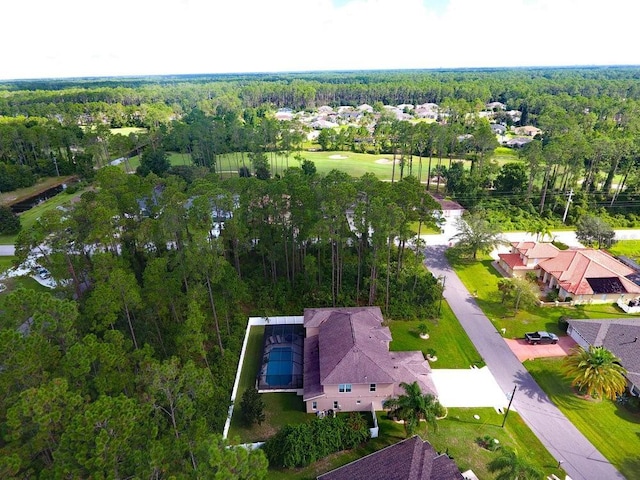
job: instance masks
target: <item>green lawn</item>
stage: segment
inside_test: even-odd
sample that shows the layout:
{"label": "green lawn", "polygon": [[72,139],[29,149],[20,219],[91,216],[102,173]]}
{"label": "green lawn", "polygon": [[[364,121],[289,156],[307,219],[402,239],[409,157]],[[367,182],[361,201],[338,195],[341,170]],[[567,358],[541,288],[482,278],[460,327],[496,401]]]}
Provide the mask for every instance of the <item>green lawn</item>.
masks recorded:
{"label": "green lawn", "polygon": [[140,134],[145,132],[146,134],[147,130],[146,128],[138,127],[123,127],[119,128],[111,128],[110,131],[113,135],[117,134],[125,136],[129,136],[130,133]]}
{"label": "green lawn", "polygon": [[637,478],[640,471],[640,458],[638,454],[640,450],[640,414],[632,414],[626,409],[609,400],[596,401],[584,399],[575,395],[568,379],[561,372],[562,359],[539,359],[523,363],[537,382],[566,416],[613,465],[617,467],[626,478]]}
{"label": "green lawn", "polygon": [[[172,166],[192,165],[190,154],[184,154],[173,152],[169,152],[168,157],[169,161]],[[119,165],[122,169],[127,171],[131,173],[135,172],[138,166],[140,166],[140,156],[134,156],[129,158],[126,166],[124,162]]]}
{"label": "green lawn", "polygon": [[516,150],[508,147],[499,146],[501,147],[497,147],[491,159],[494,160],[500,165],[507,163],[518,162],[520,161]]}
{"label": "green lawn", "polygon": [[489,256],[481,256],[478,261],[456,258],[452,255],[448,255],[449,260],[458,275],[469,291],[477,293],[476,301],[480,307],[497,329],[506,328],[507,337],[514,338],[522,337],[526,331],[545,330],[556,333],[562,333],[558,327],[558,319],[562,316],[573,318],[616,318],[620,316],[620,311],[614,304],[604,304],[582,305],[574,307],[533,307],[526,309],[521,309],[514,317],[514,310],[512,306],[501,303],[501,293],[498,289],[497,283],[501,276],[491,265],[492,261]]}
{"label": "green lawn", "polygon": [[[495,478],[488,472],[486,464],[497,455],[482,448],[476,443],[476,439],[488,435],[499,440],[500,444],[513,447],[530,461],[543,470],[546,475],[553,473],[563,478],[562,472],[557,467],[557,463],[524,423],[517,413],[511,411],[503,430],[500,426],[504,417],[490,408],[480,408],[468,409],[457,408],[449,410],[447,418],[439,421],[437,432],[429,431],[426,435],[424,428],[419,432],[423,439],[428,440],[438,452],[448,452],[462,471],[472,469],[480,479]],[[268,479],[284,479],[310,480],[321,474],[362,457],[406,438],[403,425],[387,419],[385,412],[377,412],[380,429],[380,436],[357,449],[334,454],[305,468],[288,470],[270,469]],[[480,416],[479,421],[474,418],[475,414]]]}
{"label": "green lawn", "polygon": [[[64,191],[19,215],[21,223],[23,229],[29,229],[35,222],[44,212],[69,203],[75,198],[79,197],[85,191],[84,189],[72,194],[68,194]],[[14,244],[17,235],[0,235],[0,244]]]}
{"label": "green lawn", "polygon": [[5,271],[13,267],[13,262],[15,261],[15,257],[11,256],[0,256],[0,274],[1,274]]}
{"label": "green lawn", "polygon": [[391,321],[389,325],[393,339],[390,345],[390,351],[406,351],[419,350],[425,353],[430,348],[435,349],[438,360],[431,363],[432,368],[468,368],[473,364],[480,366],[484,365],[481,357],[447,304],[443,302],[441,319],[438,321],[426,320],[423,322],[428,325],[430,338],[426,340],[419,337],[417,326],[422,321]]}
{"label": "green lawn", "polygon": [[640,263],[640,240],[625,240],[617,242],[610,248],[607,250],[612,254],[617,256],[619,255],[623,255],[631,258]]}

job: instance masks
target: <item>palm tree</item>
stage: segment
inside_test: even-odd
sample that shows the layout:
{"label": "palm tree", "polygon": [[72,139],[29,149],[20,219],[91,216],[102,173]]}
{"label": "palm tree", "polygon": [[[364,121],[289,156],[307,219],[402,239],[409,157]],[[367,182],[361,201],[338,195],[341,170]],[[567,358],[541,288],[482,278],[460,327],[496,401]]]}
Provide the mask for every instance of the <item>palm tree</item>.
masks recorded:
{"label": "palm tree", "polygon": [[505,242],[500,233],[495,226],[490,224],[482,215],[475,213],[463,218],[458,218],[455,225],[459,232],[450,239],[453,240],[458,240],[458,245],[471,253],[475,261],[478,252],[489,252],[498,245],[502,244]]}
{"label": "palm tree", "polygon": [[501,472],[494,478],[497,480],[538,480],[543,477],[543,473],[534,466],[519,457],[516,451],[510,448],[501,447],[499,450],[500,455],[489,462],[488,466],[489,472]]}
{"label": "palm tree", "polygon": [[437,427],[436,422],[437,417],[442,416],[445,410],[434,395],[428,394],[423,394],[417,382],[409,384],[404,382],[399,385],[405,390],[405,395],[401,395],[396,398],[390,398],[383,403],[384,408],[390,410],[390,415],[395,416],[403,420],[406,434],[408,437],[413,435],[418,428],[421,420],[425,420],[427,425],[431,425],[436,431]]}
{"label": "palm tree", "polygon": [[544,242],[545,238],[548,237],[551,239],[553,238],[553,234],[551,230],[550,226],[547,222],[543,221],[535,221],[531,223],[531,224],[527,232],[528,234],[535,235],[535,242]]}
{"label": "palm tree", "polygon": [[589,395],[595,397],[604,397],[615,400],[616,396],[625,390],[627,383],[625,376],[626,370],[620,363],[620,359],[611,352],[603,347],[590,346],[588,350],[578,346],[572,350],[572,354],[565,359],[564,370],[567,376],[574,378],[571,385],[585,391]]}

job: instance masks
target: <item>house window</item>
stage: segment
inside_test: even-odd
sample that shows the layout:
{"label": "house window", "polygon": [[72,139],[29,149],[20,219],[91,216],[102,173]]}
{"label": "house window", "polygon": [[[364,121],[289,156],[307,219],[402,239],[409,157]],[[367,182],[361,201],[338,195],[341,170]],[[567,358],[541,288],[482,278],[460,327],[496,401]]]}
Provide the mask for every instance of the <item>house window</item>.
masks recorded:
{"label": "house window", "polygon": [[339,406],[338,401],[334,401],[333,404],[333,409],[335,410],[339,409]]}
{"label": "house window", "polygon": [[348,393],[352,391],[352,384],[339,384],[339,392],[342,393]]}
{"label": "house window", "polygon": [[370,392],[376,392],[376,385],[375,383],[371,383],[369,388],[370,390]]}
{"label": "house window", "polygon": [[313,401],[312,404],[312,410],[317,410],[317,401]]}

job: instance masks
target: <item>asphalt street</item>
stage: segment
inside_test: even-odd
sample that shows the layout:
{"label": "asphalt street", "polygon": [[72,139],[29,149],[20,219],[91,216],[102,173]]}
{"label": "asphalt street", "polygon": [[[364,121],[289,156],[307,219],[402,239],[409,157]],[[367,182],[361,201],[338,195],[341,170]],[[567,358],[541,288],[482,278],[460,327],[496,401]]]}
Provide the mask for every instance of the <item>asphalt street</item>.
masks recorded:
{"label": "asphalt street", "polygon": [[607,480],[624,478],[575,427],[549,399],[509,348],[499,333],[477,305],[474,298],[464,286],[445,258],[446,245],[431,245],[426,248],[426,265],[435,277],[446,276],[444,296],[505,394],[509,396],[516,386],[516,390],[512,405],[557,461],[562,461],[562,467],[573,480]]}

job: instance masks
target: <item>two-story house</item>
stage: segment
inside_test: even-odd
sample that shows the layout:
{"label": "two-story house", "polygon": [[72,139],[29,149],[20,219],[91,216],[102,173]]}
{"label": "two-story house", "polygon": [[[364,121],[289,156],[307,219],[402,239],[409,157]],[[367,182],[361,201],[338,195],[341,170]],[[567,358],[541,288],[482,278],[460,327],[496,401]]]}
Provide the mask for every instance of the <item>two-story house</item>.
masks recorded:
{"label": "two-story house", "polygon": [[405,352],[389,352],[389,344],[392,339],[389,328],[382,325],[383,318],[379,307],[357,307],[353,308],[330,308],[304,309],[304,324],[306,335],[304,346],[304,389],[303,398],[308,413],[327,410],[352,411],[381,410],[384,400],[405,393],[399,385],[403,382],[410,383],[417,381],[424,393],[436,394],[436,390],[430,376],[430,368],[421,351]]}

